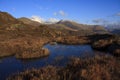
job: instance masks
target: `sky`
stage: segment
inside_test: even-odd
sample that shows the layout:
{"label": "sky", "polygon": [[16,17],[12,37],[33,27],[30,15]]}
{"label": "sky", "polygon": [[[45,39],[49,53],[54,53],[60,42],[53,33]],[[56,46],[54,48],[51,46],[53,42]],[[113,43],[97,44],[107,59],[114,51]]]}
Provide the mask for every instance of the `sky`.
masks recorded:
{"label": "sky", "polygon": [[31,18],[29,19],[35,20],[40,22],[45,21],[52,21],[54,22],[60,20],[72,20],[80,23],[91,24],[109,23],[115,23],[120,22],[120,0],[0,0],[0,11],[8,12],[9,13],[15,17],[17,18],[24,17]]}

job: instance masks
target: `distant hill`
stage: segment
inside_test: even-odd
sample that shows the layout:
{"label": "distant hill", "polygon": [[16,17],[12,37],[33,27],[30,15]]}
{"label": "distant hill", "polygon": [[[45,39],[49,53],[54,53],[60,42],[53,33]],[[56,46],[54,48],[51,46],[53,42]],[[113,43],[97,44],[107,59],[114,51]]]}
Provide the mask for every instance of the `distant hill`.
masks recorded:
{"label": "distant hill", "polygon": [[80,24],[73,21],[62,21],[64,20],[60,21],[57,23],[55,24],[63,25],[71,29],[71,30],[80,31],[86,31],[91,32],[102,33],[106,33],[107,32],[105,28],[103,26],[97,25],[92,25]]}
{"label": "distant hill", "polygon": [[83,27],[85,26],[79,24],[75,22],[66,20],[67,21],[62,20],[56,23],[57,24],[62,24],[72,29],[77,30],[82,30],[86,28],[87,27]]}
{"label": "distant hill", "polygon": [[5,34],[7,33],[6,32],[10,34],[8,34],[7,35],[7,36],[9,35],[10,38],[11,35],[15,35],[12,37],[18,36],[16,35],[25,36],[29,36],[27,35],[35,36],[50,37],[50,36],[54,37],[58,35],[64,35],[68,33],[64,32],[64,34],[62,34],[61,30],[59,30],[53,29],[49,27],[46,25],[41,24],[38,26],[36,25],[40,24],[36,22],[28,19],[27,18],[17,19],[8,13],[6,12],[0,12],[0,33]]}
{"label": "distant hill", "polygon": [[119,34],[120,36],[120,24],[109,24],[108,26],[107,24],[105,28],[110,32],[114,34]]}
{"label": "distant hill", "polygon": [[38,26],[42,25],[38,22],[32,20],[28,18],[22,17],[17,19],[25,24],[26,24],[34,26]]}
{"label": "distant hill", "polygon": [[49,24],[48,26],[51,28],[53,28],[57,30],[67,30],[74,31],[78,31],[78,30],[70,28],[70,27],[63,24]]}
{"label": "distant hill", "polygon": [[113,34],[117,34],[120,35],[120,29],[115,29],[111,31]]}
{"label": "distant hill", "polygon": [[[64,33],[72,35],[88,35],[96,33],[104,34],[102,33],[108,33],[104,27],[102,26],[96,25],[92,25],[80,24],[73,21],[63,20],[60,21],[56,23],[52,24],[44,24],[44,25],[38,22],[30,20],[30,19],[24,17],[20,18],[17,19],[13,17],[13,16],[8,13],[4,12],[0,12],[0,29],[11,30],[35,30],[42,31],[44,29],[45,29],[44,32],[45,34],[45,30],[47,32],[46,30],[48,30],[48,32],[52,33],[51,31],[55,30],[53,31],[57,33],[58,33],[62,34],[60,33],[64,34]],[[41,27],[39,26],[43,26],[46,28],[39,28]],[[40,30],[38,29],[42,29]]]}

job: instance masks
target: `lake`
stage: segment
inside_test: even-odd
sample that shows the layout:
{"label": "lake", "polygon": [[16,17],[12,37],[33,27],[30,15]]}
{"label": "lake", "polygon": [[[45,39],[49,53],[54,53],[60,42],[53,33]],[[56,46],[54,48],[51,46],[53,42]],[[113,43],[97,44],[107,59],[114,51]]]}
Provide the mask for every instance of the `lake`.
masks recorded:
{"label": "lake", "polygon": [[7,57],[0,59],[0,80],[3,80],[10,75],[14,73],[16,73],[20,71],[22,71],[26,69],[35,68],[39,68],[44,66],[49,65],[64,66],[69,60],[72,57],[80,57],[82,58],[91,57],[95,55],[96,51],[93,50],[90,45],[66,45],[60,44],[52,45],[48,44],[44,46],[44,48],[48,48],[50,51],[50,55],[47,57],[42,58],[38,59],[30,60],[21,60],[17,59],[13,56],[9,57]]}

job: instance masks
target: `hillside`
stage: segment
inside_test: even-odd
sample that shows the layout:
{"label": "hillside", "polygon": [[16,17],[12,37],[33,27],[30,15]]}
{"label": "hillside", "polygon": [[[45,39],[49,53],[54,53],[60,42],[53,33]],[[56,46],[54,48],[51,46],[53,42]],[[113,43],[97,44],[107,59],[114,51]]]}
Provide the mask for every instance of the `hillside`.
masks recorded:
{"label": "hillside", "polygon": [[7,26],[11,24],[15,24],[20,22],[19,21],[8,13],[6,12],[0,12],[0,26],[2,27],[3,25],[3,27]]}
{"label": "hillside", "polygon": [[[22,22],[18,20],[10,14],[6,12],[0,12],[0,29],[3,30],[19,30],[17,29],[22,30],[30,29],[30,26],[26,24],[25,24]],[[28,27],[29,27],[29,28],[28,29]],[[31,26],[31,28],[32,28],[32,27]]]}
{"label": "hillside", "polygon": [[6,12],[0,12],[0,25],[7,23],[16,23],[17,21],[17,19],[16,19],[8,13]]}
{"label": "hillside", "polygon": [[106,31],[104,27],[102,26],[96,25],[92,25],[80,24],[73,21],[61,21],[63,20],[60,21],[56,24],[62,24],[69,27],[70,28],[76,30],[91,30],[96,32],[99,31]]}
{"label": "hillside", "polygon": [[[53,24],[44,24],[44,26],[46,26],[50,32],[54,30],[54,31],[58,33],[58,32],[63,33],[64,31],[64,34],[73,35],[88,35],[96,33],[103,33],[101,34],[106,33],[108,33],[104,27],[97,25],[92,25],[80,24],[73,21],[62,20],[58,22]],[[0,24],[1,28],[7,30],[37,30],[37,28],[39,32],[39,26],[43,26],[43,24],[38,23],[40,22],[33,21],[29,19],[24,17],[20,18],[17,19],[13,17],[13,16],[8,13],[4,12],[0,12],[0,22],[1,20]]]}
{"label": "hillside", "polygon": [[29,19],[25,18],[17,19],[10,14],[6,12],[0,12],[0,30],[4,30],[3,31],[7,30],[12,31],[16,31],[21,30],[19,31],[23,30],[22,31],[34,30],[39,27],[40,24],[38,22],[32,21]]}
{"label": "hillside", "polygon": [[74,29],[73,29],[68,26],[67,26],[63,24],[49,24],[48,26],[51,28],[59,30],[66,30],[75,31],[79,31]]}
{"label": "hillside", "polygon": [[120,24],[119,23],[117,24],[112,24],[106,25],[106,27],[105,28],[110,32],[114,34],[116,34],[120,35]]}
{"label": "hillside", "polygon": [[97,25],[92,25],[80,24],[76,22],[70,21],[68,21],[62,20],[58,22],[53,24],[47,24],[47,26],[51,28],[56,30],[60,30],[64,32],[67,32],[71,35],[89,35],[98,33],[101,34],[108,33],[108,32],[103,26]]}
{"label": "hillside", "polygon": [[25,24],[27,24],[33,26],[39,26],[40,24],[40,23],[32,20],[28,18],[22,17],[17,19]]}

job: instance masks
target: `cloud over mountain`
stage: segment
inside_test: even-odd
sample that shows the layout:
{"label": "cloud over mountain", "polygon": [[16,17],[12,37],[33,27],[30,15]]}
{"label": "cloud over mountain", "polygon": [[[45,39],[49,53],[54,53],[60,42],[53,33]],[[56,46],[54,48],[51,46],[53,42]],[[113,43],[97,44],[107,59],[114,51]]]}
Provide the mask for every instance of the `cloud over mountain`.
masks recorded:
{"label": "cloud over mountain", "polygon": [[40,23],[55,23],[59,21],[59,19],[53,18],[45,19],[39,16],[32,16],[30,19],[34,21],[36,21]]}
{"label": "cloud over mountain", "polygon": [[35,15],[30,18],[30,19],[34,21],[36,21],[42,23],[44,22],[44,19],[38,16],[35,16]]}
{"label": "cloud over mountain", "polygon": [[59,21],[58,19],[54,18],[50,18],[45,22],[51,23],[55,23]]}
{"label": "cloud over mountain", "polygon": [[92,20],[94,23],[99,24],[103,24],[108,23],[108,21],[104,19],[96,19]]}

